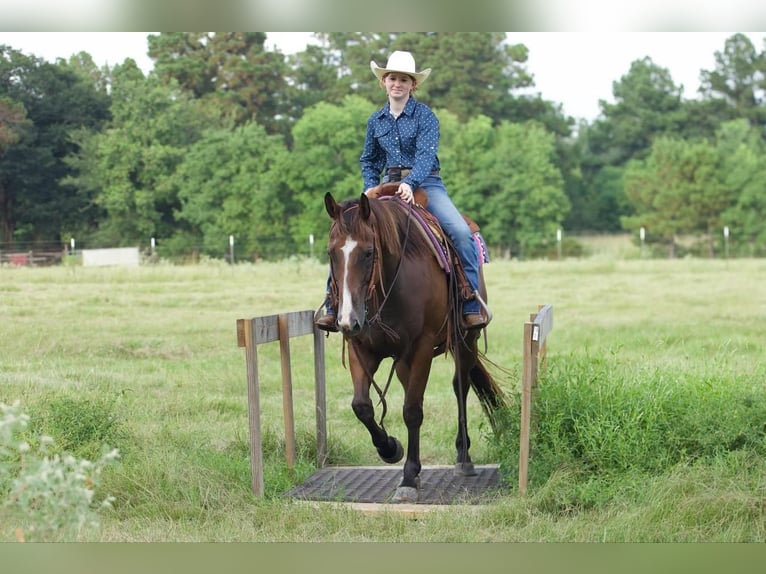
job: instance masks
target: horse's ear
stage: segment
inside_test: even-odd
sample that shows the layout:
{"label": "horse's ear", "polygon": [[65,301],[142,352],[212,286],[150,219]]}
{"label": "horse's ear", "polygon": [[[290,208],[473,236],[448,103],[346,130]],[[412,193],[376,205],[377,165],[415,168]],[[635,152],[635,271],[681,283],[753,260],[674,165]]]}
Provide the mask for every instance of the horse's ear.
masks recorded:
{"label": "horse's ear", "polygon": [[324,197],[324,201],[326,210],[329,216],[333,219],[337,219],[340,209],[338,204],[330,192],[327,192]]}
{"label": "horse's ear", "polygon": [[366,220],[369,218],[371,212],[370,203],[370,199],[366,194],[362,193],[360,199],[360,214],[363,219]]}

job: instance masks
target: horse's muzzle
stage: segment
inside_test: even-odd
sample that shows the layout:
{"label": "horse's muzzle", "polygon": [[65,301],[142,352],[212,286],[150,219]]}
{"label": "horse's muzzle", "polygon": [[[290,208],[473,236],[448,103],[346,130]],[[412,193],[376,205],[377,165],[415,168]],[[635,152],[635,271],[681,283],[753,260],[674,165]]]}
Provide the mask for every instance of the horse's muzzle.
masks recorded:
{"label": "horse's muzzle", "polygon": [[366,323],[366,308],[361,313],[353,311],[347,313],[339,312],[337,319],[338,330],[346,336],[352,337],[358,335],[364,327]]}
{"label": "horse's muzzle", "polygon": [[352,337],[358,335],[362,330],[364,326],[364,321],[353,320],[346,322],[338,322],[338,327],[342,334],[346,336]]}

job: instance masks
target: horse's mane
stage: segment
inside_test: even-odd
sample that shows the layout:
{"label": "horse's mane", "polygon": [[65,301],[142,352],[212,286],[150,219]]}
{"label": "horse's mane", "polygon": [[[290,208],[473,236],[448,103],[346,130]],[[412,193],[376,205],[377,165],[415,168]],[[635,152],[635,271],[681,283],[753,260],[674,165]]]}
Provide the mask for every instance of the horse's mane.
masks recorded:
{"label": "horse's mane", "polygon": [[380,246],[382,250],[395,257],[401,257],[404,249],[408,255],[417,256],[425,255],[433,256],[426,235],[414,227],[420,223],[410,213],[410,209],[422,209],[419,207],[411,206],[395,198],[382,198],[380,199],[369,199],[371,214],[368,222],[361,218],[360,199],[354,199],[346,201],[341,204],[341,214],[337,223],[342,233],[356,235],[361,239],[375,241]]}

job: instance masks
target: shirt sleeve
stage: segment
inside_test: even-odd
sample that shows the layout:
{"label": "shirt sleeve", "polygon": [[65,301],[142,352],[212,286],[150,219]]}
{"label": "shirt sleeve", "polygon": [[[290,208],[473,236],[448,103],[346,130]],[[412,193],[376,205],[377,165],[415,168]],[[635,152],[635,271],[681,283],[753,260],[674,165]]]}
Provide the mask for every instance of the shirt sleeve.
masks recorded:
{"label": "shirt sleeve", "polygon": [[407,177],[403,178],[403,182],[409,183],[413,190],[418,188],[425,179],[438,165],[437,157],[440,134],[438,118],[428,106],[418,103],[416,111],[416,118],[418,122],[416,140],[415,160],[411,172]]}
{"label": "shirt sleeve", "polygon": [[374,136],[375,132],[374,126],[376,118],[376,113],[368,119],[366,133],[363,150],[359,160],[361,165],[361,171],[363,182],[363,192],[372,187],[379,185],[380,181],[380,175],[385,165],[386,156],[384,151],[378,144],[377,140]]}

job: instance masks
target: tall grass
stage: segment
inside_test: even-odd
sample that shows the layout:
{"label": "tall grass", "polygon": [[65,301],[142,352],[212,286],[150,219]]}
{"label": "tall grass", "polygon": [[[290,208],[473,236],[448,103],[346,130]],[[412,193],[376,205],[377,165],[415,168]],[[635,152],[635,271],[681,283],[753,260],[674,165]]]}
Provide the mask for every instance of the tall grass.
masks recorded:
{"label": "tall grass", "polygon": [[[597,358],[570,355],[556,357],[547,368],[535,401],[535,427],[530,484],[543,488],[556,473],[565,473],[567,482],[565,506],[569,508],[609,504],[626,497],[625,488],[634,488],[642,481],[674,471],[680,465],[699,464],[717,464],[734,452],[758,458],[766,454],[766,371],[759,366],[748,379],[733,377],[723,371],[717,373],[678,371],[642,365],[624,364],[617,357]],[[517,474],[519,422],[517,409],[507,409],[505,433],[496,438],[498,458],[507,475]]]}
{"label": "tall grass", "polygon": [[[537,423],[531,467],[533,482],[527,498],[514,493],[517,416],[509,409],[506,435],[492,436],[475,398],[469,400],[469,424],[476,463],[499,462],[511,485],[489,508],[451,508],[413,521],[391,514],[370,517],[347,509],[308,507],[283,498],[284,491],[313,472],[315,455],[312,338],[291,338],[298,465],[288,470],[284,457],[280,363],[277,343],[259,346],[266,498],[251,495],[244,353],[236,344],[236,319],[318,307],[323,296],[326,266],[308,261],[229,265],[213,262],[191,267],[159,265],[136,269],[48,268],[0,268],[0,403],[19,401],[38,431],[50,435],[66,451],[90,457],[105,445],[121,450],[119,462],[104,469],[100,489],[116,497],[91,540],[130,541],[218,540],[297,541],[699,540],[764,541],[763,397],[766,296],[762,286],[766,263],[757,260],[707,261],[622,261],[606,255],[578,261],[494,261],[485,268],[494,318],[488,330],[488,357],[498,365],[498,380],[512,400],[518,393],[523,322],[539,303],[554,304],[554,328],[536,403]],[[380,464],[368,436],[351,411],[350,377],[342,362],[343,350],[338,335],[326,339],[328,434],[331,464]],[[421,450],[424,464],[449,464],[454,461],[455,406],[449,361],[436,359],[427,392]],[[391,384],[387,428],[404,440],[400,387]],[[377,376],[386,378],[390,364],[385,362]]]}

